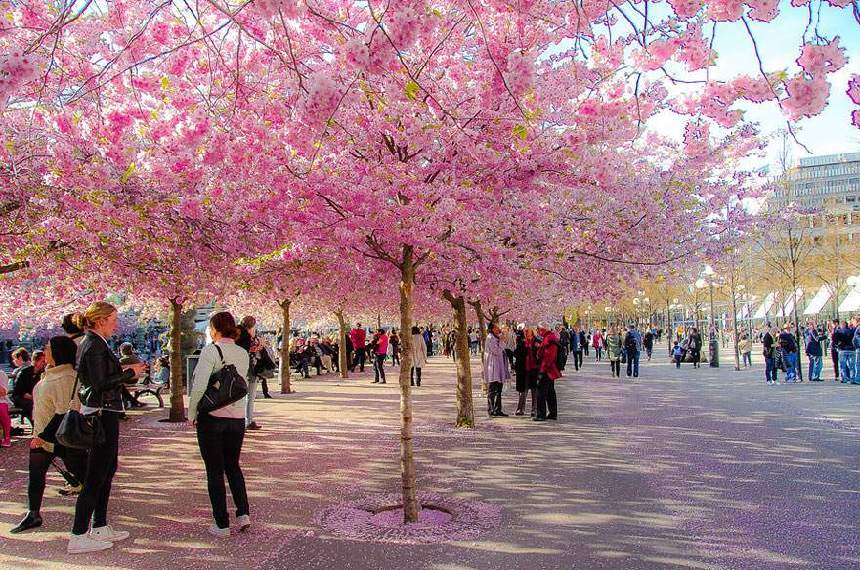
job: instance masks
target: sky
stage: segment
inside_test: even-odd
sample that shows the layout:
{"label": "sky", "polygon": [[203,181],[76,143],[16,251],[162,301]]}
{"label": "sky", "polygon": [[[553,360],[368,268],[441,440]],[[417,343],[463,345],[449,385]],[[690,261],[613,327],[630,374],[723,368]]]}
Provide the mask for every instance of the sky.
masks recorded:
{"label": "sky", "polygon": [[[831,92],[825,112],[817,116],[792,123],[800,141],[810,152],[793,143],[793,160],[807,156],[860,151],[860,129],[851,125],[850,112],[856,108],[845,93],[851,74],[860,74],[860,24],[854,18],[850,8],[837,9],[825,4],[820,12],[821,20],[818,24],[818,34],[829,39],[838,36],[848,58],[848,64],[839,71],[828,76],[831,86]],[[785,69],[791,76],[800,70],[795,62],[800,52],[801,39],[808,20],[806,9],[792,8],[788,0],[782,0],[780,15],[769,23],[750,22],[767,73]],[[723,79],[741,74],[759,75],[752,43],[742,23],[718,23],[714,49],[719,57],[710,71],[711,79]],[[745,118],[759,123],[763,133],[774,133],[786,127],[786,120],[778,107],[771,102],[762,104],[744,103],[735,106],[745,111]],[[748,167],[769,166],[772,173],[777,168],[780,142],[775,139],[769,147],[766,158],[756,158]],[[680,134],[681,122],[674,116],[656,116],[652,127]],[[711,25],[705,27],[705,37],[710,35]]]}

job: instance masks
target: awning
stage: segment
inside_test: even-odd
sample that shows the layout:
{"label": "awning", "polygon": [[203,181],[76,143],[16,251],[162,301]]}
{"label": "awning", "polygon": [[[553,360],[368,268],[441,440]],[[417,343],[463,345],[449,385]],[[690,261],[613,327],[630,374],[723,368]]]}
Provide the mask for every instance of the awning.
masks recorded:
{"label": "awning", "polygon": [[819,290],[808,304],[806,308],[803,312],[803,315],[818,315],[833,295],[833,291],[831,286],[826,284],[821,286]]}
{"label": "awning", "polygon": [[850,291],[837,310],[841,313],[848,313],[860,310],[860,285],[855,285],[853,289]]}
{"label": "awning", "polygon": [[763,302],[759,307],[755,314],[754,314],[753,318],[757,319],[761,319],[765,318],[770,310],[774,304],[776,296],[776,292],[770,292],[765,298]]}
{"label": "awning", "polygon": [[794,295],[789,294],[785,303],[784,307],[784,314],[786,317],[791,315],[794,311],[796,302],[802,298],[803,294],[803,289],[797,288]]}

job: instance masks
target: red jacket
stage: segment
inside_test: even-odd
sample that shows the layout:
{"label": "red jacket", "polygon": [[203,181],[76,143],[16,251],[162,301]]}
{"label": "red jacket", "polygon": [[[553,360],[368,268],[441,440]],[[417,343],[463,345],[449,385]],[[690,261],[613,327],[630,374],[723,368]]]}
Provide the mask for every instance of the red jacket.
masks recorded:
{"label": "red jacket", "polygon": [[558,347],[560,339],[559,335],[554,331],[549,331],[544,337],[542,342],[539,348],[540,372],[553,380],[561,377],[557,364]]}
{"label": "red jacket", "polygon": [[350,331],[350,337],[354,350],[364,350],[366,343],[366,331],[362,329],[355,328]]}

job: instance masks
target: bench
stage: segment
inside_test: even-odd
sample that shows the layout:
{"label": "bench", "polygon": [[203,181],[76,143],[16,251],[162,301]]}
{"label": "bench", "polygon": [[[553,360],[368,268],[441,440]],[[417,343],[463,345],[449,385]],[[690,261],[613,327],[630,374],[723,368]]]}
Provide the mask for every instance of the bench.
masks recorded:
{"label": "bench", "polygon": [[[31,434],[32,434],[33,427],[32,418],[24,418],[22,415],[22,410],[16,406],[10,404],[8,411],[10,418],[18,417],[22,427],[25,423],[25,419],[29,422]],[[15,426],[13,426],[14,431]]]}
{"label": "bench", "polygon": [[141,383],[127,386],[128,391],[134,403],[141,404],[139,400],[142,396],[149,395],[153,396],[157,399],[159,408],[163,408],[164,404],[162,392],[168,388],[170,384],[162,383]]}

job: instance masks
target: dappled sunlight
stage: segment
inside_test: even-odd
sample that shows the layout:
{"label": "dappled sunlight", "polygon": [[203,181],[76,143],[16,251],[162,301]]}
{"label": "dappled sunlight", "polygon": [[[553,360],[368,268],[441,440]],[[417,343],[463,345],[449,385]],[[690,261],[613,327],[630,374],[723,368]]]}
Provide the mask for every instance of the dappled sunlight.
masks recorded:
{"label": "dappled sunlight", "polygon": [[[122,428],[120,465],[111,501],[111,523],[132,533],[132,539],[91,557],[93,566],[207,568],[229,566],[240,560],[257,560],[255,567],[384,567],[388,557],[413,559],[412,566],[444,570],[500,567],[593,568],[677,567],[691,568],[815,566],[828,559],[846,568],[856,556],[852,540],[860,496],[857,486],[856,444],[830,425],[800,414],[812,396],[798,392],[775,394],[750,380],[722,379],[709,370],[693,381],[686,370],[643,365],[644,376],[634,383],[609,382],[607,370],[592,365],[559,381],[560,421],[535,424],[526,416],[487,420],[479,388],[474,391],[477,425],[474,430],[454,430],[454,375],[450,360],[433,359],[420,388],[413,389],[418,490],[501,507],[501,525],[471,540],[429,545],[376,544],[326,534],[313,521],[318,512],[340,502],[399,491],[398,385],[370,385],[368,372],[346,380],[321,377],[295,383],[299,393],[256,402],[261,431],[246,433],[243,458],[254,527],[221,543],[204,532],[211,519],[202,462],[191,426],[160,424],[161,410],[138,411]],[[23,568],[66,563],[65,545],[74,503],[46,491],[44,528],[22,536],[7,533],[24,509],[27,461],[21,440],[3,457],[0,484],[9,491],[0,505],[0,564]],[[856,403],[840,401],[837,412],[850,419],[856,417]],[[504,409],[512,412],[516,393],[505,392]],[[62,481],[52,473],[49,488]]]}

